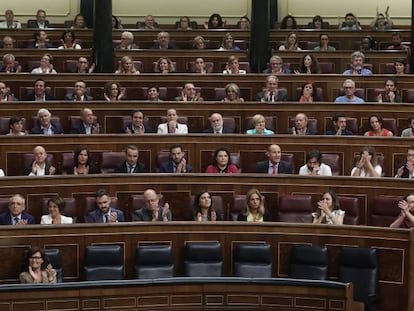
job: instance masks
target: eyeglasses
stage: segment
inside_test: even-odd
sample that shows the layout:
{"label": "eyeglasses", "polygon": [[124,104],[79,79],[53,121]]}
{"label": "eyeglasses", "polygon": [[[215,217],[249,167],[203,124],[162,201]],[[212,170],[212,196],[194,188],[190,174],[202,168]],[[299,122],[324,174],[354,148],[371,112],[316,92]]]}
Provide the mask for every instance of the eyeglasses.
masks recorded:
{"label": "eyeglasses", "polygon": [[33,256],[31,257],[30,258],[30,259],[37,260],[42,259],[42,257],[40,256]]}
{"label": "eyeglasses", "polygon": [[351,89],[355,88],[351,86],[348,86],[344,87],[344,89]]}

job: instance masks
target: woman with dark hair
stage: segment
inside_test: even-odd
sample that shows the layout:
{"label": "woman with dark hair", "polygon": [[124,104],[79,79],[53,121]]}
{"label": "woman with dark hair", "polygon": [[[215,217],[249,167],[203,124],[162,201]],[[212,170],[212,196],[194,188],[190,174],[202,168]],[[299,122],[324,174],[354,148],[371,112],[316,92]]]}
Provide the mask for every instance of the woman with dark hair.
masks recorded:
{"label": "woman with dark hair", "polygon": [[92,174],[96,174],[101,173],[101,171],[93,165],[92,160],[91,154],[87,148],[83,146],[78,146],[74,153],[74,167],[68,170],[67,174],[80,175]]}
{"label": "woman with dark hair", "polygon": [[49,198],[47,202],[47,203],[49,214],[45,215],[42,216],[40,224],[68,224],[73,223],[73,219],[70,217],[65,216],[61,214],[65,206],[65,202],[61,197],[57,196],[51,198]]}
{"label": "woman with dark hair", "polygon": [[115,29],[123,29],[123,27],[121,21],[117,16],[113,15],[112,16],[112,28]]}
{"label": "woman with dark hair", "polygon": [[398,59],[398,60],[394,62],[394,66],[395,70],[394,74],[397,75],[403,75],[407,73],[407,60],[405,59]]}
{"label": "woman with dark hair", "polygon": [[220,214],[215,211],[213,207],[213,203],[211,194],[207,191],[201,191],[194,197],[193,208],[194,206],[193,215],[193,220],[201,222],[208,221],[218,221],[222,220]]}
{"label": "woman with dark hair", "polygon": [[402,200],[398,202],[398,208],[400,209],[400,213],[397,218],[390,226],[392,228],[412,228],[414,225],[414,194],[412,193],[408,193],[410,194],[405,195],[403,199]]}
{"label": "woman with dark hair", "polygon": [[225,24],[220,14],[216,13],[213,13],[209,18],[208,22],[205,23],[204,26],[205,29],[220,29],[224,28],[224,24]]}
{"label": "woman with dark hair", "polygon": [[179,21],[178,25],[177,26],[177,30],[192,30],[190,18],[187,16],[182,16]]}
{"label": "woman with dark hair", "polygon": [[312,213],[313,219],[313,224],[329,224],[342,225],[344,218],[346,212],[340,209],[339,202],[336,194],[333,190],[328,190],[323,193],[321,199],[318,203],[318,208],[316,212]]}
{"label": "woman with dark hair", "polygon": [[9,123],[9,128],[10,130],[8,134],[6,135],[16,135],[18,136],[27,134],[23,131],[24,126],[23,122],[23,118],[18,116],[14,116],[10,118]]}
{"label": "woman with dark hair", "polygon": [[369,116],[368,120],[369,130],[363,134],[365,135],[363,136],[393,136],[393,133],[389,130],[382,127],[383,121],[383,117],[378,114],[373,114]]}
{"label": "woman with dark hair", "polygon": [[297,23],[295,17],[289,14],[290,15],[286,15],[282,20],[280,25],[280,29],[297,29]]}
{"label": "woman with dark hair", "polygon": [[290,50],[288,51],[295,51],[302,50],[298,45],[297,36],[295,32],[289,32],[283,45],[282,44],[279,48],[280,51]]}
{"label": "woman with dark hair", "polygon": [[33,283],[57,283],[56,275],[57,275],[56,271],[48,261],[46,257],[43,249],[38,247],[32,247],[26,252],[23,260],[22,271],[19,276],[20,283],[24,284]]}
{"label": "woman with dark hair", "polygon": [[61,41],[62,45],[57,48],[59,49],[80,49],[82,48],[77,42],[75,34],[72,30],[66,30],[62,33],[61,37]]}
{"label": "woman with dark hair", "polygon": [[301,97],[299,98],[299,102],[302,103],[313,103],[313,102],[318,100],[319,99],[315,98],[317,88],[313,81],[305,81],[302,87]]}
{"label": "woman with dark hair", "polygon": [[297,74],[302,74],[300,73],[307,74],[319,74],[321,73],[319,63],[317,57],[311,54],[305,54],[302,58],[299,67],[299,69],[294,71],[296,75]]}
{"label": "woman with dark hair", "polygon": [[104,89],[104,98],[108,101],[118,101],[124,99],[125,95],[125,88],[122,88],[119,82],[116,82],[110,81],[105,84]]}
{"label": "woman with dark hair", "polygon": [[77,14],[74,19],[73,24],[71,27],[71,29],[86,29],[88,28],[86,24],[85,17],[81,14]]}
{"label": "woman with dark hair", "polygon": [[263,197],[258,189],[253,188],[248,191],[246,195],[246,204],[244,210],[237,216],[237,221],[258,222],[271,221],[271,217],[269,212],[265,209],[264,205],[264,201]]}
{"label": "woman with dark hair", "polygon": [[366,177],[381,177],[382,173],[382,167],[378,163],[378,159],[376,153],[375,148],[371,146],[364,146],[362,149],[354,167],[351,172],[351,176]]}
{"label": "woman with dark hair", "polygon": [[214,159],[213,164],[210,164],[206,169],[206,173],[239,173],[239,170],[237,166],[231,163],[231,159],[229,151],[225,148],[219,148],[215,150],[214,155]]}
{"label": "woman with dark hair", "polygon": [[323,19],[320,15],[316,15],[315,17],[314,15],[311,25],[313,29],[317,29],[319,30],[324,29],[326,28],[324,22],[323,24]]}

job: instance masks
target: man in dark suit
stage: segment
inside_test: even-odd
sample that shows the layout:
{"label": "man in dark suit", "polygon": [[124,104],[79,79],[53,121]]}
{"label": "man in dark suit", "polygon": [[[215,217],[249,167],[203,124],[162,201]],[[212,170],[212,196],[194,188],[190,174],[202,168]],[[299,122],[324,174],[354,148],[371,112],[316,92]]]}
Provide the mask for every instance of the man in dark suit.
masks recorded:
{"label": "man in dark suit", "polygon": [[111,199],[107,191],[103,189],[99,189],[96,193],[96,203],[99,208],[89,213],[87,216],[86,222],[91,223],[108,223],[125,222],[125,217],[123,212],[110,206],[111,204]]}
{"label": "man in dark suit", "polygon": [[30,130],[30,134],[50,135],[57,134],[64,134],[63,129],[60,123],[56,121],[56,122],[51,120],[51,114],[47,109],[43,108],[40,108],[37,114],[38,119],[38,123]]}
{"label": "man in dark suit", "polygon": [[66,100],[75,101],[87,101],[92,99],[87,94],[87,89],[86,84],[83,80],[79,80],[75,82],[74,88],[72,93],[70,93],[66,94],[64,99]]}
{"label": "man in dark suit", "polygon": [[139,157],[139,151],[137,147],[133,145],[128,145],[125,154],[126,156],[126,160],[116,168],[115,173],[148,173],[147,169],[143,163],[139,163],[138,161]]}
{"label": "man in dark suit", "polygon": [[169,150],[170,152],[170,161],[164,162],[160,164],[160,168],[159,169],[161,173],[191,173],[192,171],[192,167],[186,163],[185,154],[181,145],[177,144],[173,144],[175,145],[170,146]]}
{"label": "man in dark suit", "polygon": [[353,135],[354,133],[346,128],[347,124],[346,123],[347,121],[345,113],[341,112],[337,112],[332,116],[333,129],[326,132],[327,135]]}
{"label": "man in dark suit", "polygon": [[203,133],[225,134],[231,134],[235,132],[232,129],[226,128],[223,126],[223,118],[221,114],[217,113],[213,113],[210,117],[209,119],[211,127],[203,131]]}
{"label": "man in dark suit", "polygon": [[288,134],[297,135],[316,135],[318,130],[311,128],[308,127],[308,118],[306,114],[302,113],[298,113],[295,117],[295,125],[287,131]]}
{"label": "man in dark suit", "polygon": [[291,164],[288,162],[281,160],[282,155],[280,146],[276,144],[271,144],[268,148],[266,152],[268,159],[267,161],[256,162],[256,173],[273,174],[292,174],[293,172]]}
{"label": "man in dark suit", "polygon": [[279,90],[278,88],[278,84],[279,78],[275,75],[271,75],[266,78],[266,86],[263,90],[263,91],[257,93],[256,98],[257,101],[264,102],[272,103],[276,102],[285,101],[287,100],[287,92],[284,90]]}
{"label": "man in dark suit", "polygon": [[34,224],[34,217],[24,211],[25,207],[25,200],[23,196],[16,194],[11,197],[9,201],[9,211],[6,212],[0,215],[0,225],[19,225]]}
{"label": "man in dark suit", "polygon": [[122,126],[121,133],[134,134],[154,133],[153,132],[153,131],[150,127],[146,126],[144,120],[145,120],[144,115],[141,111],[137,110],[133,110],[131,113],[132,121]]}
{"label": "man in dark suit", "polygon": [[23,175],[34,176],[55,175],[56,171],[55,167],[51,165],[47,159],[47,154],[45,148],[42,146],[37,146],[33,149],[33,153],[34,161],[27,166],[23,168]]}
{"label": "man in dark suit", "polygon": [[172,49],[176,49],[176,48],[170,41],[170,34],[167,32],[163,31],[157,34],[157,41],[153,47],[151,48],[154,49],[159,49],[163,50]]}
{"label": "man in dark suit", "polygon": [[73,127],[72,128],[70,132],[73,134],[102,134],[103,130],[99,123],[94,123],[95,115],[94,117],[93,112],[91,109],[87,108],[83,108],[80,113],[80,119],[78,123],[78,124]]}
{"label": "man in dark suit", "polygon": [[36,20],[32,20],[27,24],[27,28],[38,28],[42,29],[47,28],[51,28],[51,26],[48,20],[46,20],[46,11],[42,9],[39,9],[36,14]]}
{"label": "man in dark suit", "polygon": [[46,87],[45,82],[44,80],[39,78],[35,82],[34,88],[34,92],[27,95],[25,99],[27,101],[44,101],[53,100],[56,98],[47,92],[46,91]]}
{"label": "man in dark suit", "polygon": [[263,73],[268,74],[278,75],[283,74],[289,74],[291,73],[290,69],[284,66],[283,65],[283,60],[280,56],[274,55],[270,58],[269,63],[270,67],[263,70]]}

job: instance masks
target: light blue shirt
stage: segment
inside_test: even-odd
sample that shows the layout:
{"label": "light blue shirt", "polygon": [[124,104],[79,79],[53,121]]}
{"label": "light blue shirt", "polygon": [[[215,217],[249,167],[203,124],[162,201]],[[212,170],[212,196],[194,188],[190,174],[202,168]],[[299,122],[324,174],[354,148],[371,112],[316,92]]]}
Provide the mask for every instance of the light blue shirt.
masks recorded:
{"label": "light blue shirt", "polygon": [[[362,68],[360,72],[360,75],[372,75],[372,71],[366,68]],[[353,73],[353,69],[348,69],[346,70],[345,70],[343,74],[346,75],[352,75]]]}
{"label": "light blue shirt", "polygon": [[[270,135],[274,134],[274,132],[265,128],[263,131],[262,135]],[[246,134],[257,134],[257,133],[256,129],[250,129],[246,131]]]}
{"label": "light blue shirt", "polygon": [[346,95],[342,95],[344,96],[340,96],[335,99],[335,103],[364,103],[364,100],[361,98],[356,96],[351,100],[346,97]]}

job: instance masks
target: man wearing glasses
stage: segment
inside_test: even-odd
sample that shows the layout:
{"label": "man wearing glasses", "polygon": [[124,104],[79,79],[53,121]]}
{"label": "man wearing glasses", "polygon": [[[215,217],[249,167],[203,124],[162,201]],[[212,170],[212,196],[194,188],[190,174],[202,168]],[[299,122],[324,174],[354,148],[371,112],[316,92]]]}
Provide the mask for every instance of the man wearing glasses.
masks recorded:
{"label": "man wearing glasses", "polygon": [[355,83],[352,79],[347,79],[343,84],[343,88],[345,95],[341,96],[339,96],[335,99],[335,103],[363,103],[364,101],[363,99],[355,95]]}
{"label": "man wearing glasses", "polygon": [[263,73],[275,75],[285,74],[289,74],[291,73],[290,69],[284,66],[283,65],[283,59],[279,56],[275,55],[271,57],[269,61],[269,68],[265,69],[263,72]]}
{"label": "man wearing glasses", "polygon": [[414,145],[408,147],[408,149],[406,159],[407,159],[406,163],[397,169],[397,172],[395,176],[397,178],[414,178]]}

